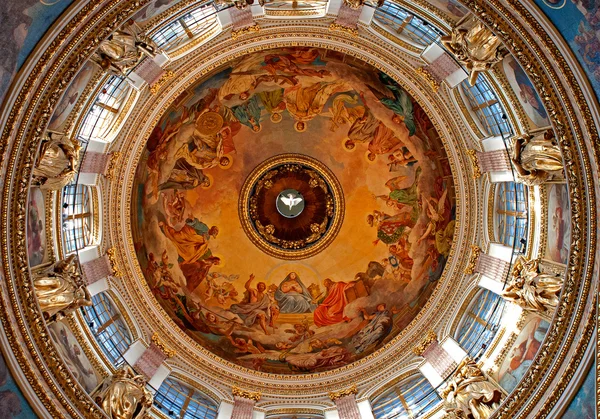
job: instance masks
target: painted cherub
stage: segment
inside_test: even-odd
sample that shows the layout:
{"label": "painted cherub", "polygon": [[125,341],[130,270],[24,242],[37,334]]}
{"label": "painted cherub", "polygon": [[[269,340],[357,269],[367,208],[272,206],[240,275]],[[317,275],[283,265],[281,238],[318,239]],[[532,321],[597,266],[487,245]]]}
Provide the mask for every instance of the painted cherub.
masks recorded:
{"label": "painted cherub", "polygon": [[231,343],[236,349],[235,352],[242,354],[246,353],[257,354],[263,353],[265,351],[263,347],[257,341],[256,347],[253,342],[251,338],[246,341],[244,338],[233,338],[230,336],[226,336]]}

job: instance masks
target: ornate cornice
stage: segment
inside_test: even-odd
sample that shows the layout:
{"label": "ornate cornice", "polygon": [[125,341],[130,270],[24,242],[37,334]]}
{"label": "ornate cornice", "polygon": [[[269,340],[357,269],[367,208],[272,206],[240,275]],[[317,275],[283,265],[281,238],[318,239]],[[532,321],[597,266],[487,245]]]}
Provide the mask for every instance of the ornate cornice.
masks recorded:
{"label": "ornate cornice", "polygon": [[242,36],[247,35],[254,33],[259,32],[261,29],[259,25],[255,23],[256,24],[254,24],[250,26],[238,29],[235,29],[231,31],[231,36],[233,40],[235,40]]}
{"label": "ornate cornice", "polygon": [[357,387],[356,385],[352,385],[352,386],[346,389],[334,392],[330,392],[328,395],[331,400],[335,401],[340,398],[352,395],[356,395],[358,392]]}

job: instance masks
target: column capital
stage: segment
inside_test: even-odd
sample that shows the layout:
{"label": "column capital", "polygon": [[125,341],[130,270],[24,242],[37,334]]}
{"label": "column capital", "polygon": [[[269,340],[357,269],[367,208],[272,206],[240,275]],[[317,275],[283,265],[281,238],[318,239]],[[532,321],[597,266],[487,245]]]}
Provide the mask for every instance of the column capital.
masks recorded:
{"label": "column capital", "polygon": [[413,353],[418,356],[423,356],[424,353],[430,345],[434,342],[438,341],[438,339],[437,335],[434,331],[430,329],[427,333],[423,340],[416,346],[413,349]]}
{"label": "column capital", "polygon": [[466,152],[470,159],[472,165],[473,171],[473,178],[476,179],[480,178],[482,175],[481,169],[479,163],[478,157],[478,153],[476,150],[472,149],[467,149]]}
{"label": "column capital", "polygon": [[334,401],[343,397],[348,396],[353,394],[356,395],[358,391],[356,385],[354,384],[349,388],[335,392],[331,392],[330,391],[329,396],[332,401]]}
{"label": "column capital", "polygon": [[481,253],[481,249],[479,246],[475,245],[471,245],[471,254],[469,258],[469,262],[467,266],[464,271],[465,274],[471,274],[475,273],[476,268],[479,257]]}
{"label": "column capital", "polygon": [[113,178],[113,174],[116,166],[117,166],[117,161],[119,158],[121,154],[121,152],[111,152],[113,153],[108,153],[110,154],[110,158],[106,170],[105,175],[104,173],[105,178],[110,180]]}
{"label": "column capital", "polygon": [[253,392],[241,389],[237,386],[233,386],[232,389],[232,394],[235,396],[247,399],[253,400],[256,402],[260,400],[262,396],[260,392]]}
{"label": "column capital", "polygon": [[116,277],[122,277],[122,272],[119,270],[118,265],[116,259],[116,252],[115,248],[111,248],[107,249],[106,254],[109,260],[111,267],[112,271],[112,275]]}
{"label": "column capital", "polygon": [[162,351],[167,358],[171,358],[176,355],[176,351],[168,348],[165,344],[160,338],[158,332],[154,332],[151,338],[151,342]]}

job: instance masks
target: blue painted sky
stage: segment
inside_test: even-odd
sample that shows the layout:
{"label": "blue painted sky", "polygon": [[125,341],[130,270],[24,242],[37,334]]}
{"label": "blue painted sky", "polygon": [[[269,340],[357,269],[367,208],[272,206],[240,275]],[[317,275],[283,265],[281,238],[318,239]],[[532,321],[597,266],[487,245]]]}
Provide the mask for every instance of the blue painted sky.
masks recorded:
{"label": "blue painted sky", "polygon": [[[580,35],[580,24],[582,23],[587,30],[593,30],[581,10],[579,10],[572,0],[534,0],[534,1],[561,33],[573,51],[588,77],[596,93],[597,97],[600,97],[600,80],[594,79],[594,70],[599,72],[600,60],[596,59],[596,63],[591,69],[584,61],[580,52],[580,47],[575,41],[575,36]],[[596,37],[598,37],[598,28],[596,28]],[[600,55],[600,51],[596,51],[596,56]],[[558,2],[552,5],[552,1]]]}
{"label": "blue painted sky", "polygon": [[17,70],[22,66],[28,56],[33,50],[35,46],[52,24],[60,15],[74,0],[53,0],[49,1],[40,2],[24,11],[25,14],[32,18],[32,23],[29,28],[24,44],[19,54],[17,62]]}

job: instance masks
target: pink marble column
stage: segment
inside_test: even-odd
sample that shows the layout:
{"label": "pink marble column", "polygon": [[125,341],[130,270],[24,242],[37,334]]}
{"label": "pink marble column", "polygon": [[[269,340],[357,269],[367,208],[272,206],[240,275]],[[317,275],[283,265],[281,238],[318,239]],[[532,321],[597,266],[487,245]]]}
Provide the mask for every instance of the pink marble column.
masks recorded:
{"label": "pink marble column", "polygon": [[111,159],[111,154],[89,151],[85,153],[83,161],[81,165],[81,172],[86,173],[105,174]]}
{"label": "pink marble column", "polygon": [[503,282],[506,278],[507,275],[510,268],[510,264],[508,262],[486,254],[481,252],[477,261],[475,268],[475,272],[480,273],[486,276],[499,282]]}
{"label": "pink marble column", "polygon": [[340,8],[336,19],[334,23],[335,24],[347,29],[357,30],[359,18],[362,11],[363,5],[356,9],[351,8],[343,1]]}
{"label": "pink marble column", "polygon": [[421,75],[431,83],[435,91],[437,91],[441,85],[442,82],[452,74],[459,70],[460,68],[456,61],[446,53],[444,53],[430,63],[417,69],[417,73]]}
{"label": "pink marble column", "polygon": [[457,364],[454,360],[448,353],[439,343],[437,339],[432,341],[422,354],[422,355],[432,366],[439,375],[445,380],[456,368]]}
{"label": "pink marble column", "polygon": [[336,399],[334,401],[336,405],[340,419],[361,419],[360,413],[358,407],[355,396],[355,394],[350,394],[343,396]]}
{"label": "pink marble column", "polygon": [[105,255],[98,258],[88,262],[82,264],[81,266],[84,278],[87,284],[90,285],[96,282],[113,274],[112,267],[108,255]]}
{"label": "pink marble column", "polygon": [[144,352],[140,358],[136,361],[133,367],[135,371],[142,375],[149,380],[153,377],[162,363],[167,359],[167,355],[163,351],[162,349],[153,342]]}
{"label": "pink marble column", "polygon": [[103,174],[107,179],[112,177],[112,171],[114,168],[116,160],[120,156],[120,152],[104,153],[90,151],[86,152],[81,165],[81,173]]}
{"label": "pink marble column", "polygon": [[241,9],[235,7],[231,7],[228,9],[232,22],[233,27],[233,31],[235,31],[252,26],[255,24],[253,16],[251,11],[251,7],[249,6]]}
{"label": "pink marble column", "polygon": [[141,62],[135,70],[135,74],[136,74],[145,81],[150,86],[159,80],[162,75],[164,74],[164,70],[155,62],[153,58],[147,57]]}
{"label": "pink marble column", "polygon": [[252,419],[253,415],[254,406],[257,401],[261,399],[261,394],[257,392],[252,392],[233,387],[232,391],[234,398],[234,404],[232,414],[232,419]]}
{"label": "pink marble column", "polygon": [[232,419],[252,419],[255,402],[254,400],[249,399],[237,396],[234,396],[234,405],[232,415]]}
{"label": "pink marble column", "polygon": [[511,169],[509,158],[508,154],[506,150],[494,150],[496,151],[482,152],[477,152],[477,156],[481,172],[483,173],[492,172],[510,171]]}

